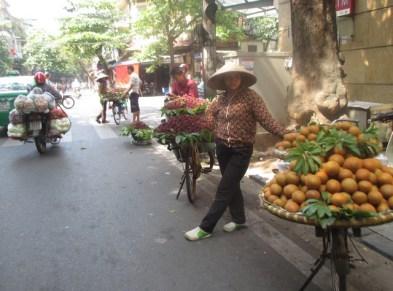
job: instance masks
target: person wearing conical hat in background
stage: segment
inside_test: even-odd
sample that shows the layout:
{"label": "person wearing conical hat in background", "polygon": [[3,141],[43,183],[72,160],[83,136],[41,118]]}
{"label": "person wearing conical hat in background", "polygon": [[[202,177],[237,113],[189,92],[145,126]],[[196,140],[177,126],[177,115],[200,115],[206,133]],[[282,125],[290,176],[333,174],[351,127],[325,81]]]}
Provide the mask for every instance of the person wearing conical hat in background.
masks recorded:
{"label": "person wearing conical hat in background", "polygon": [[108,123],[106,116],[107,102],[104,98],[108,90],[108,75],[101,71],[99,71],[96,76],[95,80],[98,84],[98,93],[100,98],[100,102],[102,107],[100,114],[96,117],[96,122],[99,123]]}
{"label": "person wearing conical hat in background", "polygon": [[229,232],[245,227],[246,218],[242,193],[240,187],[240,182],[247,170],[253,150],[255,139],[257,122],[261,124],[266,130],[275,135],[281,136],[286,132],[284,127],[277,122],[270,114],[261,96],[249,87],[255,84],[257,80],[254,74],[248,71],[244,67],[233,64],[226,64],[210,77],[207,83],[209,88],[225,91],[216,97],[209,106],[206,113],[208,121],[213,127],[216,145],[216,152],[222,177],[219,183],[214,201],[206,215],[199,226],[185,233],[185,238],[192,241],[198,240],[210,237],[217,223],[228,207],[233,220],[223,226],[224,231]]}

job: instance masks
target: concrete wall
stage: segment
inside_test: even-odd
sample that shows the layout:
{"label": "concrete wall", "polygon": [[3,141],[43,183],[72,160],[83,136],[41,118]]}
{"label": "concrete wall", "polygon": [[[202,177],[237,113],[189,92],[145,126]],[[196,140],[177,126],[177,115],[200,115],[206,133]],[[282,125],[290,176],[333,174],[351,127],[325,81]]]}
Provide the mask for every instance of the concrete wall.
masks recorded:
{"label": "concrete wall", "polygon": [[340,46],[340,50],[344,55],[346,60],[344,68],[347,75],[345,82],[351,100],[357,100],[378,102],[385,103],[393,103],[393,0],[356,0],[354,17],[343,16],[338,18],[338,28],[341,42]]}

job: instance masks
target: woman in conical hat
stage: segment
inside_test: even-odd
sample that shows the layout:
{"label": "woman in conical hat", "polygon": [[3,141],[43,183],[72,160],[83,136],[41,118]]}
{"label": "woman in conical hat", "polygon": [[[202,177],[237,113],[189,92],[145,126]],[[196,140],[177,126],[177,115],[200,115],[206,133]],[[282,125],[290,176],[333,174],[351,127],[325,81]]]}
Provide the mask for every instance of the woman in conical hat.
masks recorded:
{"label": "woman in conical hat", "polygon": [[253,90],[248,88],[256,83],[256,76],[241,66],[234,64],[226,64],[210,77],[207,83],[209,88],[225,91],[213,100],[207,111],[207,118],[213,129],[216,141],[216,151],[222,177],[217,190],[215,199],[208,212],[198,227],[186,232],[185,238],[192,241],[210,237],[215,226],[228,206],[233,220],[224,225],[224,231],[231,232],[244,227],[246,221],[243,198],[240,186],[240,182],[247,170],[253,150],[255,139],[257,122],[261,124],[265,129],[275,135],[282,136],[286,130],[270,114],[262,98]]}

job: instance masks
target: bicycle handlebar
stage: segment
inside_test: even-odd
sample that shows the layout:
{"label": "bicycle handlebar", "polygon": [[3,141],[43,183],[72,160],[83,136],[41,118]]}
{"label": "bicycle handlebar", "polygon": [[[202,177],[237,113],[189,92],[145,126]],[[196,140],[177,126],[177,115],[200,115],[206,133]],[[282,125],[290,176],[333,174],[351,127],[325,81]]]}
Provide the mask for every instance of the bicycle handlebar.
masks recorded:
{"label": "bicycle handlebar", "polygon": [[393,120],[393,112],[389,112],[385,113],[380,113],[376,115],[376,117],[370,119],[373,121],[380,121],[384,122],[391,121]]}

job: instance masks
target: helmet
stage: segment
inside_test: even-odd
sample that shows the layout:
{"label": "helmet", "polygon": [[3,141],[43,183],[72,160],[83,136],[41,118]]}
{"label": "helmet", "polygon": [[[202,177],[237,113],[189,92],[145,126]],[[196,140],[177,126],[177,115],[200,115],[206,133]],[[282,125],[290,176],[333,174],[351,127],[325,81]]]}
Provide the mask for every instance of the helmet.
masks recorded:
{"label": "helmet", "polygon": [[46,80],[46,77],[44,73],[39,71],[40,72],[36,72],[34,76],[34,81],[35,79],[36,84],[44,84]]}

